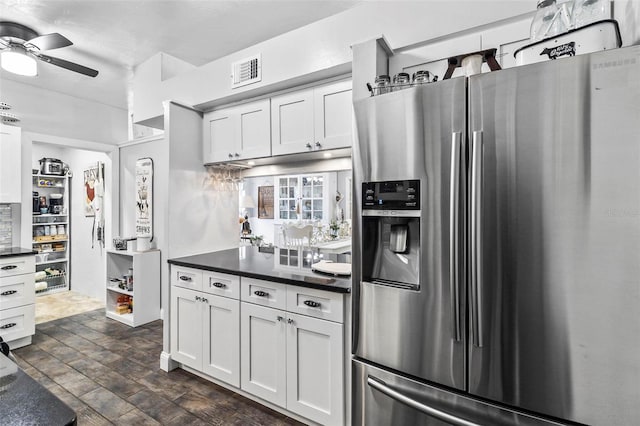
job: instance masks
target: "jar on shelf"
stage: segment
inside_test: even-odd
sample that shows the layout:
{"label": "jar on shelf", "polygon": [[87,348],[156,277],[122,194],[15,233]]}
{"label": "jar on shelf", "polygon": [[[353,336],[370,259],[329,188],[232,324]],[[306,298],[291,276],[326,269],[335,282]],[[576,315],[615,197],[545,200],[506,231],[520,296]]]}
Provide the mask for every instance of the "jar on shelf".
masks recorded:
{"label": "jar on shelf", "polygon": [[396,91],[404,89],[410,86],[411,81],[410,80],[410,75],[407,73],[402,72],[397,74],[396,74],[393,79],[393,91]]}
{"label": "jar on shelf", "polygon": [[374,94],[378,95],[387,93],[391,91],[390,83],[390,79],[389,75],[380,75],[375,78],[374,85]]}
{"label": "jar on shelf", "polygon": [[430,81],[430,74],[428,71],[424,70],[417,70],[413,75],[413,83],[416,84],[420,84],[429,83]]}

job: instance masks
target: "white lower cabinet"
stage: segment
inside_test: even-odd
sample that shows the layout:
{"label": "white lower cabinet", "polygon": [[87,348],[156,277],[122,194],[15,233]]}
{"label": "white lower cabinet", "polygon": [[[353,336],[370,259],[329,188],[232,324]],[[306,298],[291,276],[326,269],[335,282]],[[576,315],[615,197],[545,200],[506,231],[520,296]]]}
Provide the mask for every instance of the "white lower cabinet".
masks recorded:
{"label": "white lower cabinet", "polygon": [[[242,301],[241,306],[241,383],[242,389],[299,415],[324,425],[340,425],[344,423],[344,328],[343,324],[249,303]],[[289,292],[296,293],[296,289],[290,288]]]}
{"label": "white lower cabinet", "polygon": [[171,325],[171,359],[231,385],[287,411],[323,425],[345,425],[345,408],[344,295],[325,291],[248,278],[172,266]]}
{"label": "white lower cabinet", "polygon": [[178,287],[172,287],[171,355],[173,359],[236,387],[240,387],[239,350],[240,323],[239,318],[239,301],[232,299]]}
{"label": "white lower cabinet", "polygon": [[286,350],[286,313],[280,310],[242,302],[241,307],[241,389],[286,409],[286,371],[287,367]]}
{"label": "white lower cabinet", "polygon": [[7,343],[12,350],[30,344],[35,333],[35,283],[34,279],[35,265],[34,255],[20,255],[22,256],[6,257],[0,258],[0,337]]}

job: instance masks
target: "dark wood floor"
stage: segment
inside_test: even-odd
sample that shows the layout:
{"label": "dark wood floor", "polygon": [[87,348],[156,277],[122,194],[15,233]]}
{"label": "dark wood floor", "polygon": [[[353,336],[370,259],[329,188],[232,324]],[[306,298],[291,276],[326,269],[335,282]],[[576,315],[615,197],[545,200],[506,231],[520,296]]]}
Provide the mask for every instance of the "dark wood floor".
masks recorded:
{"label": "dark wood floor", "polygon": [[159,358],[162,348],[162,321],[157,321],[134,329],[105,317],[104,309],[93,311],[37,325],[33,344],[13,351],[20,365],[28,374],[41,383],[76,411],[79,425],[158,425],[291,425],[300,423],[181,369],[167,373],[159,369]]}

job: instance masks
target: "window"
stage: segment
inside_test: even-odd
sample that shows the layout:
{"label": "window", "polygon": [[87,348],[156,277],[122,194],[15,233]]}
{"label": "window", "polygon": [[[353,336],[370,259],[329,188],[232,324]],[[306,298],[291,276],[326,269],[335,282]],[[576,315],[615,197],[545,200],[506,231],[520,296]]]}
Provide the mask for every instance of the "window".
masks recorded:
{"label": "window", "polygon": [[283,221],[294,220],[322,221],[324,219],[328,219],[328,203],[325,199],[327,194],[327,185],[328,177],[324,174],[317,174],[313,175],[281,176],[276,178],[277,186],[277,201],[278,211],[276,217]]}

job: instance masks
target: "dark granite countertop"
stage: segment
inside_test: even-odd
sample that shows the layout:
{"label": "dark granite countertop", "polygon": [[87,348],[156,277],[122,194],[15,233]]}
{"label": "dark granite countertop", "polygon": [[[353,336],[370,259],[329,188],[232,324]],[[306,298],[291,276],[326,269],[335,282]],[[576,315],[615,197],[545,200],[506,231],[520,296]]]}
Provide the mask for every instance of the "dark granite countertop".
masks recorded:
{"label": "dark granite countertop", "polygon": [[37,252],[31,249],[29,249],[18,247],[12,247],[4,249],[0,249],[0,257],[4,257],[19,256],[36,254]]}
{"label": "dark granite countertop", "polygon": [[[175,265],[212,271],[305,287],[314,288],[341,293],[351,293],[351,277],[339,277],[312,271],[311,264],[321,260],[314,251],[302,251],[276,247],[266,248],[260,248],[252,246],[246,246],[233,249],[207,253],[179,258],[169,259],[168,263]],[[323,260],[351,263],[351,255],[341,255],[323,254]]]}
{"label": "dark granite countertop", "polygon": [[0,352],[0,423],[6,425],[76,425],[77,420],[75,412],[67,405],[42,385],[25,373],[12,361]]}

